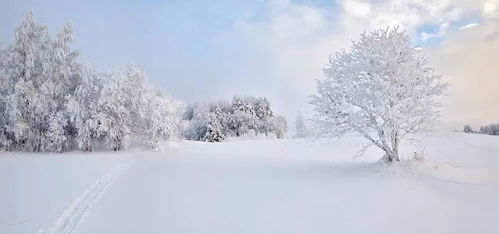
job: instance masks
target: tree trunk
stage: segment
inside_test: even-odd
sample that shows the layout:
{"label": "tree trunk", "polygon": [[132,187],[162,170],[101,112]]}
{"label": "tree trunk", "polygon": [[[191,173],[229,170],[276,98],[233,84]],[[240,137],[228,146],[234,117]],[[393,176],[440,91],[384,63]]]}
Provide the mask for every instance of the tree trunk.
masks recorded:
{"label": "tree trunk", "polygon": [[392,163],[400,161],[400,159],[398,153],[398,146],[393,149],[391,149],[388,147],[387,146],[384,150],[386,155],[385,158],[385,162],[388,163]]}
{"label": "tree trunk", "polygon": [[399,157],[394,155],[390,156],[389,154],[387,160],[390,164],[391,163],[400,161]]}
{"label": "tree trunk", "polygon": [[399,156],[399,146],[400,140],[399,136],[398,131],[396,131],[393,137],[393,143],[392,147],[393,153],[395,157],[394,159],[397,161],[400,161]]}
{"label": "tree trunk", "polygon": [[396,162],[400,161],[399,154],[399,141],[400,141],[398,132],[394,132],[391,137],[391,147],[386,145],[384,146],[385,148],[384,150],[387,156],[387,162],[390,163]]}

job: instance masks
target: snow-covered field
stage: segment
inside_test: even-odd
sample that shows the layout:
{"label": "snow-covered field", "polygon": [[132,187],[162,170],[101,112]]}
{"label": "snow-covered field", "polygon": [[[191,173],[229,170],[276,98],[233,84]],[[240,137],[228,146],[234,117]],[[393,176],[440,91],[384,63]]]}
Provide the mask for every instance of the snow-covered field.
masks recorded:
{"label": "snow-covered field", "polygon": [[[381,152],[373,148],[361,157],[351,159],[365,142],[359,137],[348,137],[329,142],[299,139],[240,141],[219,143],[185,142],[166,152],[159,153],[133,148],[125,152],[72,153],[58,154],[2,153],[0,160],[0,233],[104,233],[108,234],[141,233],[204,233],[223,234],[304,233],[308,234],[331,233],[499,233],[499,137],[454,133],[433,133],[419,143],[420,150],[424,150],[427,159],[423,162],[404,162],[397,166],[388,168],[374,162],[379,158]],[[412,147],[406,145],[401,148],[410,156]]]}

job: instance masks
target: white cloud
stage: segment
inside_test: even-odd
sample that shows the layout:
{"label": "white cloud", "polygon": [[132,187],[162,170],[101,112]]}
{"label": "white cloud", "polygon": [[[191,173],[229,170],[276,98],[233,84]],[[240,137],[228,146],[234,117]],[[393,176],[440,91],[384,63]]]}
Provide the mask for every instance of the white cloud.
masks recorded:
{"label": "white cloud", "polygon": [[440,25],[448,24],[452,20],[454,20],[462,15],[462,10],[458,7],[454,5],[452,1],[437,1],[423,0],[419,1],[409,0],[391,0],[373,1],[343,0],[342,4],[345,10],[343,17],[345,21],[351,21],[350,17],[358,18],[353,12],[348,10],[352,4],[361,4],[366,5],[365,8],[370,9],[369,14],[365,14],[362,18],[362,25],[369,30],[375,28],[399,25],[409,30],[414,31],[419,27],[426,23],[432,23]]}
{"label": "white cloud", "polygon": [[427,41],[428,39],[441,37],[445,36],[448,32],[449,28],[449,23],[447,22],[443,23],[439,26],[439,29],[437,33],[430,33],[422,32],[421,34],[421,38],[423,41]]}
{"label": "white cloud", "polygon": [[459,30],[464,30],[472,28],[478,25],[478,23],[472,23],[468,24],[459,28]]}
{"label": "white cloud", "polygon": [[[428,0],[418,1],[407,0],[363,1],[343,0],[341,4],[341,12],[332,19],[326,10],[287,1],[271,1],[266,4],[267,10],[266,20],[262,22],[243,19],[235,24],[236,31],[243,36],[257,53],[254,66],[261,68],[253,75],[265,77],[266,81],[275,80],[276,87],[271,92],[276,106],[282,110],[289,119],[300,109],[310,116],[310,106],[304,103],[307,96],[315,91],[315,79],[322,78],[322,69],[327,61],[327,57],[339,49],[348,47],[351,40],[357,39],[362,31],[368,31],[382,27],[400,25],[412,35],[421,36],[422,40],[438,37],[445,42],[427,52],[437,72],[442,74],[451,85],[451,94],[445,100],[446,106],[443,119],[453,127],[458,126],[474,119],[473,123],[485,122],[499,120],[499,111],[488,109],[494,105],[491,100],[499,100],[498,92],[492,91],[493,87],[499,87],[498,76],[494,64],[499,53],[495,48],[496,44],[490,40],[486,41],[485,37],[499,37],[499,30],[495,31],[490,28],[479,32],[475,30],[485,26],[474,22],[460,28],[467,29],[474,27],[474,30],[459,30],[459,28],[451,28],[451,23],[460,20],[468,13],[485,12],[484,7],[489,3],[487,14],[493,11],[490,2],[458,1],[432,1]],[[438,25],[438,32],[417,34],[418,30],[425,25]]]}
{"label": "white cloud", "polygon": [[461,30],[454,33],[449,37],[449,41],[440,47],[431,49],[427,51],[429,60],[435,67],[437,72],[443,74],[443,78],[451,85],[449,89],[449,94],[444,101],[444,110],[443,115],[447,128],[460,128],[465,124],[469,123],[477,127],[482,124],[495,122],[499,121],[499,71],[497,68],[499,65],[499,40],[490,37],[499,31],[499,25],[495,22],[490,22],[474,26],[472,30]]}
{"label": "white cloud", "polygon": [[483,5],[483,11],[484,15],[488,17],[495,18],[499,17],[499,0],[487,0]]}
{"label": "white cloud", "polygon": [[305,5],[296,4],[289,1],[269,1],[266,6],[266,20],[262,22],[245,19],[236,22],[235,27],[236,32],[248,42],[255,57],[253,67],[259,68],[250,72],[255,77],[260,77],[264,81],[259,85],[266,86],[274,84],[274,87],[263,94],[269,96],[274,103],[278,111],[282,113],[291,120],[299,110],[310,114],[311,106],[305,103],[306,98],[315,91],[315,80],[322,77],[322,70],[327,61],[328,56],[349,42],[350,37],[340,37],[336,31],[335,22],[330,20],[324,10]]}
{"label": "white cloud", "polygon": [[347,1],[343,3],[344,10],[349,14],[357,17],[364,18],[370,15],[371,11],[371,8],[369,3],[356,1]]}

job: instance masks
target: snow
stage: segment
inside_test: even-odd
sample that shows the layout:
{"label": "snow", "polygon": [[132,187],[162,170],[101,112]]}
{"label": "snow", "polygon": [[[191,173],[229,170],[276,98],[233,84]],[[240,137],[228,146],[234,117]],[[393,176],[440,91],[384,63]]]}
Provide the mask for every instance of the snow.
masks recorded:
{"label": "snow", "polygon": [[[409,136],[418,139],[426,138],[418,142],[418,149],[425,153],[425,161],[402,161],[398,166],[388,167],[376,162],[383,153],[375,148],[368,149],[362,157],[352,158],[366,142],[362,137],[349,136],[333,141],[302,139],[236,141],[213,143],[187,141],[163,153],[139,148],[118,152],[98,152],[88,153],[72,152],[60,154],[2,153],[0,160],[0,233],[150,233],[231,233],[470,233],[499,233],[499,138],[495,136],[457,133],[429,133]],[[400,146],[404,155],[411,155],[414,147],[405,143]]]}

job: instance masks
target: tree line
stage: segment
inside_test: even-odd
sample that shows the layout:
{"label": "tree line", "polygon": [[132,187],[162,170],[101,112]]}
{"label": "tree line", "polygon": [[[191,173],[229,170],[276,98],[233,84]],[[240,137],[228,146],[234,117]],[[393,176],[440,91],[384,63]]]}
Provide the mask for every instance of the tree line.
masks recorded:
{"label": "tree line", "polygon": [[[173,99],[166,91],[153,87],[147,78],[145,71],[141,67],[131,64],[107,72],[98,71],[89,66],[76,62],[79,53],[71,49],[72,35],[72,26],[68,23],[53,39],[49,34],[47,27],[36,23],[33,19],[33,15],[30,11],[20,26],[16,29],[14,42],[0,50],[0,151],[63,152],[73,150],[92,151],[96,149],[120,150],[128,147],[132,141],[139,141],[153,149],[162,149],[165,142],[179,140],[185,135],[188,139],[214,142],[223,140],[228,136],[245,135],[252,131],[256,134],[274,134],[281,138],[286,128],[286,122],[282,117],[274,116],[267,99],[251,97],[235,97],[231,105],[225,106],[220,102],[204,106],[198,105],[186,109],[184,103]],[[192,114],[191,118],[184,117]]]}
{"label": "tree line", "polygon": [[463,129],[463,132],[468,133],[476,133],[490,135],[499,135],[499,123],[491,123],[493,124],[484,125],[480,126],[479,130],[478,131],[473,129],[470,125],[465,125]]}
{"label": "tree line", "polygon": [[223,100],[202,104],[195,104],[187,107],[184,117],[187,121],[186,130],[184,134],[185,139],[212,142],[219,142],[231,137],[249,136],[249,137],[261,135],[282,138],[287,129],[287,124],[285,119],[281,116],[274,115],[269,101],[263,97],[245,97],[235,96],[231,101]]}
{"label": "tree line", "polygon": [[152,87],[148,81],[143,69],[134,65],[128,65],[109,72],[100,72],[76,62],[78,52],[71,49],[72,35],[72,27],[67,23],[54,39],[49,35],[47,27],[34,22],[32,13],[28,13],[24,21],[16,31],[13,43],[0,51],[0,150],[8,150],[62,152],[74,149],[89,151],[102,147],[114,150],[119,150],[128,147],[132,134],[152,148],[160,148],[162,140],[175,140],[181,135],[181,117],[182,103],[174,100],[163,90]]}

